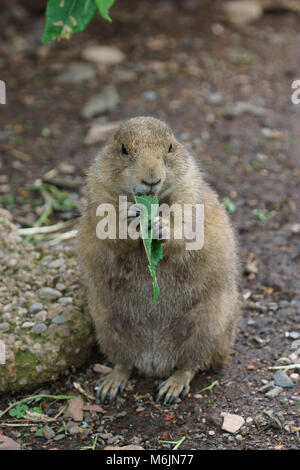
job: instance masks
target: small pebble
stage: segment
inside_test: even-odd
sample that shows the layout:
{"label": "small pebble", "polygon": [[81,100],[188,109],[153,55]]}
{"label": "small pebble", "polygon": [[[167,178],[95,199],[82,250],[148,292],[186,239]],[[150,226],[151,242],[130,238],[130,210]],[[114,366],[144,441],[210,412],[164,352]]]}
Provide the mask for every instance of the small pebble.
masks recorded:
{"label": "small pebble", "polygon": [[35,315],[35,320],[39,322],[44,323],[47,317],[47,312],[44,310],[43,310],[39,312]]}
{"label": "small pebble", "polygon": [[36,334],[40,334],[46,330],[47,328],[47,327],[44,323],[40,323],[36,325],[31,329],[32,333]]}
{"label": "small pebble", "polygon": [[66,288],[65,284],[61,283],[57,283],[56,285],[56,289],[60,291],[62,291],[66,289]]}
{"label": "small pebble", "polygon": [[61,297],[58,301],[58,303],[63,304],[71,304],[73,301],[72,297]]}
{"label": "small pebble", "polygon": [[12,316],[9,312],[7,312],[2,315],[2,319],[6,322],[11,320]]}
{"label": "small pebble", "polygon": [[55,289],[47,287],[39,289],[39,294],[42,299],[43,298],[51,300],[55,300],[62,296],[61,292]]}
{"label": "small pebble", "polygon": [[47,266],[51,269],[57,269],[64,265],[65,263],[66,262],[62,259],[58,259],[53,261]]}
{"label": "small pebble", "polygon": [[39,312],[44,308],[42,303],[36,303],[32,305],[31,305],[28,310],[29,314],[34,315],[32,314],[37,314]]}
{"label": "small pebble", "polygon": [[263,393],[265,393],[272,389],[274,386],[274,381],[269,381],[271,382],[268,382],[264,385],[258,389],[258,392]]}
{"label": "small pebble", "polygon": [[30,328],[34,326],[35,324],[35,322],[26,321],[22,324],[22,328]]}
{"label": "small pebble", "polygon": [[52,323],[57,324],[63,324],[67,322],[69,320],[66,317],[62,316],[57,316],[52,319]]}
{"label": "small pebble", "polygon": [[51,439],[55,436],[55,432],[48,426],[44,426],[43,430],[44,436],[47,440]]}
{"label": "small pebble", "polygon": [[273,376],[276,386],[283,387],[281,388],[286,388],[293,387],[294,384],[283,370],[278,370]]}
{"label": "small pebble", "polygon": [[2,331],[2,332],[6,331],[10,328],[10,324],[6,322],[2,322],[4,323],[0,323],[0,331]]}
{"label": "small pebble", "polygon": [[266,397],[270,398],[274,398],[279,395],[282,391],[282,388],[278,386],[275,386],[275,387],[268,391],[265,395]]}
{"label": "small pebble", "polygon": [[143,94],[143,96],[144,100],[148,102],[155,101],[157,98],[157,93],[154,91],[148,90],[150,91],[145,91]]}
{"label": "small pebble", "polygon": [[243,425],[245,421],[242,416],[237,415],[226,412],[222,412],[221,415],[224,419],[221,429],[233,434],[237,432]]}
{"label": "small pebble", "polygon": [[53,440],[58,441],[64,439],[65,439],[65,435],[63,434],[60,434],[56,435],[53,439]]}

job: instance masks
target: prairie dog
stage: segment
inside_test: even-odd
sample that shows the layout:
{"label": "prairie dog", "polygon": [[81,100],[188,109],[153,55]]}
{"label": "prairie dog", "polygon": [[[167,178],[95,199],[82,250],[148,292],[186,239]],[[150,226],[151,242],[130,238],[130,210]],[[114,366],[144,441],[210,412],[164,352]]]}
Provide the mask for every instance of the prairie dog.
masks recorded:
{"label": "prairie dog", "polygon": [[[138,117],[125,121],[96,158],[87,174],[88,204],[81,217],[78,239],[79,260],[86,283],[89,307],[101,351],[115,364],[114,370],[100,381],[98,392],[101,401],[114,399],[118,392],[122,391],[134,368],[143,375],[166,378],[159,387],[157,399],[166,403],[188,393],[191,380],[197,371],[221,366],[228,360],[233,342],[239,313],[237,278],[238,266],[235,237],[226,212],[216,194],[204,180],[196,162],[165,123],[152,117]],[[152,296],[152,280],[149,274],[146,255],[141,240],[123,239],[98,239],[96,233],[96,227],[99,219],[96,215],[97,206],[102,203],[111,203],[118,210],[119,195],[127,196],[129,203],[129,218],[138,217],[138,213],[130,213],[130,203],[134,203],[134,194],[151,192],[156,195],[160,204],[204,204],[204,246],[198,250],[185,250],[185,240],[171,238],[175,228],[169,225],[170,238],[165,240],[163,246],[164,258],[158,263],[157,276],[160,292],[157,303],[151,312]],[[154,221],[153,232],[159,237],[166,238],[166,225],[163,217],[157,216]]]}

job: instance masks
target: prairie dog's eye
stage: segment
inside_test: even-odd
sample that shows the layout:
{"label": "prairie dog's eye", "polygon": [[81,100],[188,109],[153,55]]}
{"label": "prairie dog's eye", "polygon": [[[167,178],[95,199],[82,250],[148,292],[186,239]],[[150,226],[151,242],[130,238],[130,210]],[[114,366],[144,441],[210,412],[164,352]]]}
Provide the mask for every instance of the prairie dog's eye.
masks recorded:
{"label": "prairie dog's eye", "polygon": [[172,148],[172,144],[170,144],[168,151],[168,153],[172,152],[173,146]]}
{"label": "prairie dog's eye", "polygon": [[122,152],[124,155],[128,155],[127,149],[126,148],[124,144],[122,144]]}

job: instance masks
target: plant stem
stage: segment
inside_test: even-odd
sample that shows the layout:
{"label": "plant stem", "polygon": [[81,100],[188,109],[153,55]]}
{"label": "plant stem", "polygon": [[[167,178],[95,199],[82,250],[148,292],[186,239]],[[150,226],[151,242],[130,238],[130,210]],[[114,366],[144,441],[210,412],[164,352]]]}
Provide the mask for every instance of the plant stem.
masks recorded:
{"label": "plant stem", "polygon": [[8,406],[4,411],[0,412],[0,418],[6,414],[10,409],[14,408],[18,405],[22,403],[24,403],[28,401],[31,401],[38,398],[50,398],[56,400],[66,400],[74,398],[76,398],[75,396],[63,395],[56,395],[58,396],[45,394],[40,394],[38,395],[34,395],[15,402]]}

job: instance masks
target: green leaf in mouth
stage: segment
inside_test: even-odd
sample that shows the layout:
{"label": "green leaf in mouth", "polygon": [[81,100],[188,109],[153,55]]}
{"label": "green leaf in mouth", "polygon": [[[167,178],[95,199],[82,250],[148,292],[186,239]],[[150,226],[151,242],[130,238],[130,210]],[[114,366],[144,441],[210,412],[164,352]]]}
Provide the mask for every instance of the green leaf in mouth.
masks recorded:
{"label": "green leaf in mouth", "polygon": [[159,288],[156,273],[156,268],[159,262],[163,257],[162,242],[159,240],[152,238],[152,232],[151,223],[157,212],[158,208],[158,201],[157,197],[149,195],[134,196],[136,204],[144,206],[146,211],[141,210],[141,216],[140,225],[143,242],[148,261],[148,266],[150,274],[152,278],[153,290],[153,303],[150,311],[154,308],[159,296]]}

